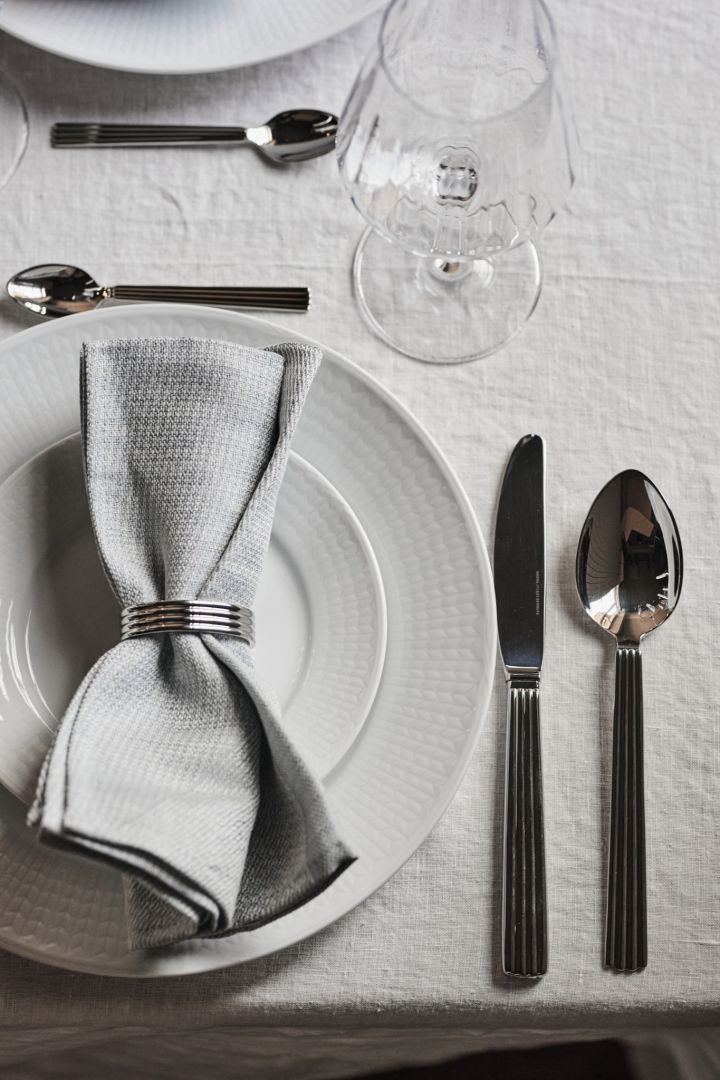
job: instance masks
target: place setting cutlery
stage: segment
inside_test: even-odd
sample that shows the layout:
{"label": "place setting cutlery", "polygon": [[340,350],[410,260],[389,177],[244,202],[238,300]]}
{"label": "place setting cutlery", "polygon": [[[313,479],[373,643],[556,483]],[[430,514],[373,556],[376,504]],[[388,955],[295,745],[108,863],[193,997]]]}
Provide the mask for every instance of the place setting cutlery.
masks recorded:
{"label": "place setting cutlery", "polygon": [[[587,615],[617,642],[613,735],[612,784],[606,909],[604,965],[611,970],[630,973],[644,970],[648,961],[643,745],[643,699],[641,641],[670,617],[680,597],[683,575],[683,554],[678,528],[669,506],[655,485],[642,472],[628,468],[609,481],[594,500],[581,531],[575,569],[577,592]],[[526,435],[517,443],[508,463],[498,503],[494,552],[494,576],[499,644],[507,681],[507,712],[502,887],[502,969],[507,976],[538,980],[549,970],[539,695],[544,642],[545,568],[545,445],[540,435]]]}
{"label": "place setting cutlery", "polygon": [[206,286],[132,285],[101,286],[85,271],[77,267],[61,264],[42,264],[19,272],[9,280],[6,287],[8,295],[21,306],[35,314],[48,318],[56,318],[94,310],[109,300],[136,302],[169,302],[245,309],[306,312],[310,304],[310,290],[306,287],[249,286]]}
{"label": "place setting cutlery", "polygon": [[249,127],[208,125],[83,122],[57,122],[51,128],[51,146],[61,149],[101,147],[129,148],[150,147],[250,147],[275,164],[287,165],[313,159],[334,151],[339,118],[329,112],[312,109],[294,109],[281,112],[263,124]]}

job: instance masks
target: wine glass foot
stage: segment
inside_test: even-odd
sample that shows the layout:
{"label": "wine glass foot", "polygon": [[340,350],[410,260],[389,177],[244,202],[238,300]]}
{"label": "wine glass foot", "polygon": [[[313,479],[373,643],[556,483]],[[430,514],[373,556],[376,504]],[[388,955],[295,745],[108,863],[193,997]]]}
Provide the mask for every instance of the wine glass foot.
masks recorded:
{"label": "wine glass foot", "polygon": [[28,134],[28,118],[24,103],[17,90],[7,76],[0,74],[0,189],[5,186],[14,174],[23,156],[27,144]]}
{"label": "wine glass foot", "polygon": [[539,252],[529,240],[492,260],[481,259],[476,261],[416,257],[369,227],[361,238],[355,253],[353,272],[355,291],[362,315],[375,334],[397,350],[417,360],[439,364],[463,363],[490,355],[505,345],[521,328],[535,309],[542,286],[542,270]]}

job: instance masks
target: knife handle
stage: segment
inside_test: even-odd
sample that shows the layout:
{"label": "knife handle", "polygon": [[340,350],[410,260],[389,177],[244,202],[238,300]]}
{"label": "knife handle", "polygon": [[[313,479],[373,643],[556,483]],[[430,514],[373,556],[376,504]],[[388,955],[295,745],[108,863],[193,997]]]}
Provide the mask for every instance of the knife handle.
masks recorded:
{"label": "knife handle", "polygon": [[503,969],[506,975],[533,979],[540,978],[547,971],[547,926],[541,754],[540,744],[539,675],[511,675],[508,684],[503,891]]}
{"label": "knife handle", "polygon": [[646,883],[643,757],[643,719],[642,660],[639,647],[620,646],[617,651],[613,743],[612,791],[605,958],[606,965],[617,971],[640,971],[647,965]]}

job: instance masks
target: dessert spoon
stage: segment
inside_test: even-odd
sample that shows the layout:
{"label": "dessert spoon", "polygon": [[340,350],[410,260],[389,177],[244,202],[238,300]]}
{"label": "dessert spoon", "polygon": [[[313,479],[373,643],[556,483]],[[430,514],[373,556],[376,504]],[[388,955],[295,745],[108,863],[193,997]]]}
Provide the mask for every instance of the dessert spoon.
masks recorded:
{"label": "dessert spoon", "polygon": [[643,710],[641,640],[669,618],[679,599],[684,571],[680,536],[671,510],[654,484],[640,472],[631,469],[618,474],[601,490],[591,507],[581,533],[576,560],[576,582],[580,598],[589,617],[616,640],[616,658],[610,842],[608,871],[605,964],[616,971],[639,971],[647,965],[646,872],[643,759]]}

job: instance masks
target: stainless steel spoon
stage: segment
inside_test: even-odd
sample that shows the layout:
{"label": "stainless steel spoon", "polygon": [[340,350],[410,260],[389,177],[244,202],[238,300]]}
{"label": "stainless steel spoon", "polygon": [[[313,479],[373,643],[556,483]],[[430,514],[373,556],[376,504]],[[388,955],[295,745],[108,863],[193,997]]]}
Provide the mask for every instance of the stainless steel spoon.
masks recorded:
{"label": "stainless steel spoon", "polygon": [[84,270],[69,265],[47,264],[29,268],[13,276],[7,284],[7,292],[17,303],[36,314],[53,318],[91,310],[108,299],[201,304],[215,306],[270,310],[307,311],[311,295],[306,287],[250,287],[135,286],[129,285],[101,286]]}
{"label": "stainless steel spoon", "polygon": [[57,123],[51,129],[51,145],[56,148],[91,147],[189,146],[194,145],[217,146],[251,145],[267,158],[276,163],[286,164],[308,160],[325,154],[334,149],[338,123],[337,116],[325,111],[308,109],[296,109],[280,113],[263,125],[248,128],[223,126],[155,124]]}
{"label": "stainless steel spoon", "polygon": [[640,472],[628,470],[616,475],[601,491],[591,507],[581,533],[576,559],[576,582],[581,601],[591,619],[616,639],[616,659],[611,818],[605,952],[605,965],[619,971],[639,971],[647,965],[646,881],[643,762],[643,715],[641,639],[669,618],[680,596],[683,572],[683,556],[677,526],[668,505],[652,482]]}

